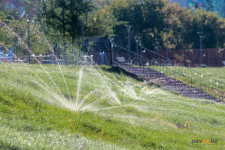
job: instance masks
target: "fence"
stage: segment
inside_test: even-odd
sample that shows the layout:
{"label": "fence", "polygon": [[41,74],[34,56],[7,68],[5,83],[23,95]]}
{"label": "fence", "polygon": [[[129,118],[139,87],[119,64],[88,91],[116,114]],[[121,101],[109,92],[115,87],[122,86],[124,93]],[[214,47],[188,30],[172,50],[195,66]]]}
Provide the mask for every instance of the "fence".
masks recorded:
{"label": "fence", "polygon": [[[169,58],[177,62],[183,63],[184,66],[188,66],[193,67],[199,66],[200,62],[200,49],[192,49],[188,50],[170,50],[169,53]],[[202,63],[207,65],[209,67],[219,67],[223,66],[223,65],[222,61],[225,61],[225,49],[202,49]],[[162,49],[161,54],[164,56],[166,56],[166,51]],[[146,57],[148,56],[146,55],[145,55]]]}

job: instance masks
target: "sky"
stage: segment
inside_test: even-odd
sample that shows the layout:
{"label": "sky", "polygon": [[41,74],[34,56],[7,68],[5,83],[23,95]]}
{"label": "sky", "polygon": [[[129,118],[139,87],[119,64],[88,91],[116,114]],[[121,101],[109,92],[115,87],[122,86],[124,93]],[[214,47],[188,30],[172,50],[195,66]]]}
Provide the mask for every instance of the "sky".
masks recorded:
{"label": "sky", "polygon": [[172,0],[173,3],[176,3],[174,2],[179,3],[179,6],[186,7],[187,7],[187,0]]}

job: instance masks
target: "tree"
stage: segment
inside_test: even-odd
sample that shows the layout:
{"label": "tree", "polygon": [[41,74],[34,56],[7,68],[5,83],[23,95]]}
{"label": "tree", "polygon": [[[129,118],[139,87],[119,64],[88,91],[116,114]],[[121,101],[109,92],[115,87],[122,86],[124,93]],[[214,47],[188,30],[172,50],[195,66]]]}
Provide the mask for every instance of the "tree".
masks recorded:
{"label": "tree", "polygon": [[75,0],[77,1],[71,0],[51,0],[49,1],[43,2],[42,7],[42,8],[38,14],[39,14],[39,18],[44,18],[43,21],[49,26],[54,28],[54,29],[58,30],[63,33],[64,41],[64,48],[65,50],[66,42],[65,38],[66,36],[66,31],[72,38],[72,42],[74,46],[75,38],[80,36],[81,34],[81,21],[86,17],[84,16],[93,9],[93,7],[90,0]]}
{"label": "tree", "polygon": [[7,6],[5,0],[0,0],[0,9],[1,13],[0,15],[3,15],[4,13],[6,20],[4,20],[8,23],[9,21],[14,20],[21,20],[21,17],[19,15],[19,10],[15,8],[11,9],[13,8],[7,8]]}
{"label": "tree", "polygon": [[118,25],[125,24],[125,22],[123,21],[118,21],[118,20],[113,13],[112,9],[109,7],[110,3],[109,0],[105,0],[100,1],[95,1],[94,5],[96,9],[87,15],[87,20],[85,28],[85,35],[91,37],[100,36],[104,37],[105,36],[111,37],[110,36],[114,35],[114,31],[113,28]]}
{"label": "tree", "polygon": [[87,23],[87,13],[92,11],[94,7],[93,6],[90,0],[80,0],[76,1],[72,0],[68,0],[67,2],[68,4],[67,11],[70,13],[66,13],[66,18],[68,18],[68,31],[72,37],[72,44],[74,44],[75,38],[80,36],[81,34],[81,23],[82,21],[86,21]]}
{"label": "tree", "polygon": [[[145,46],[151,48],[149,49],[154,49],[156,45],[155,40],[155,38],[157,38],[161,37],[161,32],[163,28],[165,25],[164,20],[165,16],[163,11],[162,10],[165,4],[165,1],[159,0],[126,0],[122,1],[118,0],[116,0],[111,3],[110,9],[113,11],[113,15],[118,19],[118,21],[128,22],[126,23],[132,25],[131,36],[131,43],[131,47],[134,47],[133,51],[135,48],[134,36],[140,36],[141,40],[141,41]],[[117,42],[121,44],[122,45],[127,45],[127,31],[124,25],[116,25],[114,28],[116,36]]]}
{"label": "tree", "polygon": [[204,32],[203,41],[203,48],[214,48],[223,47],[225,44],[225,22],[223,18],[219,18],[218,15],[202,10],[197,10],[182,8],[177,5],[164,0],[108,0],[97,0],[92,4],[88,1],[84,1],[80,0],[76,1],[68,0],[50,0],[43,4],[43,22],[61,32],[66,36],[72,37],[72,43],[81,36],[81,22],[84,21],[85,36],[93,37],[94,36],[116,35],[115,41],[121,45],[127,45],[127,30],[124,25],[127,24],[132,24],[131,33],[131,50],[135,50],[135,45],[134,36],[139,36],[142,44],[152,50],[156,49],[156,44],[155,39],[160,37],[160,49],[166,49],[166,35],[163,31],[163,28],[167,28],[171,30],[168,34],[169,42],[168,49],[194,49],[199,48],[199,37],[196,32]]}
{"label": "tree", "polygon": [[[202,44],[203,48],[214,48],[223,47],[225,39],[225,34],[224,30],[225,22],[224,18],[219,18],[217,14],[203,10],[197,10],[182,8],[175,4],[171,4],[170,2],[161,0],[126,0],[122,1],[118,0],[114,0],[109,6],[112,11],[114,16],[120,21],[124,21],[128,24],[132,25],[131,32],[132,40],[131,44],[134,45],[130,47],[135,47],[135,43],[133,38],[136,35],[140,37],[140,42],[145,46],[151,49],[156,49],[155,38],[161,38],[160,45],[160,49],[166,49],[166,35],[163,31],[163,28],[167,28],[171,30],[168,34],[169,42],[168,49],[197,49],[200,47],[199,43],[199,37],[197,32],[204,32]],[[122,25],[118,25],[114,27],[117,41],[116,42],[122,45],[127,45],[127,32],[126,28]]]}
{"label": "tree", "polygon": [[0,10],[3,10],[4,9],[5,1],[6,0],[0,0]]}
{"label": "tree", "polygon": [[63,33],[64,45],[64,50],[65,52],[66,42],[66,31],[65,14],[65,10],[67,9],[67,5],[66,0],[49,0],[51,1],[46,1],[42,3],[42,7],[37,14],[38,14],[38,20],[42,20],[42,23],[44,23],[48,26],[54,28],[54,29],[59,31]]}

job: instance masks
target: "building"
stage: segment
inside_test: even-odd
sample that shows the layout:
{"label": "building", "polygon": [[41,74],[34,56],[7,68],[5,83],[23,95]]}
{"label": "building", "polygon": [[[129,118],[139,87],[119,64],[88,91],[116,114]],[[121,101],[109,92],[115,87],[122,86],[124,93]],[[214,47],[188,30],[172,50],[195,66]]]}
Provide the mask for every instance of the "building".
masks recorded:
{"label": "building", "polygon": [[172,3],[178,3],[180,7],[187,7],[187,0],[172,0]]}
{"label": "building", "polygon": [[188,8],[192,9],[195,8],[193,9],[198,9],[202,8],[208,11],[210,11],[214,13],[217,12],[219,16],[220,17],[221,17],[225,18],[225,0],[188,0]]}

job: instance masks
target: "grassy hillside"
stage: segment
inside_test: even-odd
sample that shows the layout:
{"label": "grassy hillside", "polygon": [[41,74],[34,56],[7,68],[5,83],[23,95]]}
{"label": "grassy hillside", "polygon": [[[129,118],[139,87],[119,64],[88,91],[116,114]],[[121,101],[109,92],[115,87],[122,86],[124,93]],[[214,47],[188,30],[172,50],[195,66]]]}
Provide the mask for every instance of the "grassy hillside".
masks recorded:
{"label": "grassy hillside", "polygon": [[197,70],[195,71],[201,72],[206,75],[212,77],[214,79],[221,81],[225,83],[225,67],[217,68],[212,68],[209,67],[205,68],[193,68],[193,70]]}
{"label": "grassy hillside", "polygon": [[192,87],[196,87],[194,88],[200,89],[208,93],[209,93],[215,97],[220,99],[221,101],[225,102],[225,79],[223,76],[225,73],[225,68],[191,68],[176,66],[151,66],[151,70],[152,69],[165,74],[186,84]]}
{"label": "grassy hillside", "polygon": [[[12,64],[5,63],[0,65],[0,124],[0,148],[5,149],[145,149],[225,149],[225,136],[224,132],[225,124],[225,107],[224,103],[216,103],[210,100],[198,99],[191,99],[179,96],[145,84],[128,77],[117,71],[107,67],[75,66],[64,66],[46,65],[42,66],[38,65]],[[210,142],[212,137],[213,143],[195,143],[198,140],[204,140],[209,139]]]}

